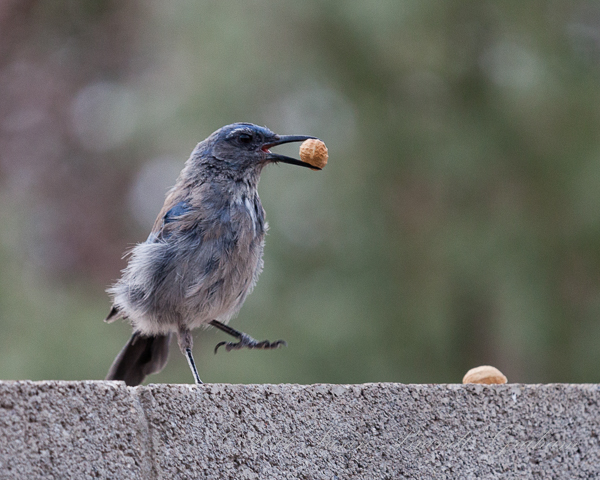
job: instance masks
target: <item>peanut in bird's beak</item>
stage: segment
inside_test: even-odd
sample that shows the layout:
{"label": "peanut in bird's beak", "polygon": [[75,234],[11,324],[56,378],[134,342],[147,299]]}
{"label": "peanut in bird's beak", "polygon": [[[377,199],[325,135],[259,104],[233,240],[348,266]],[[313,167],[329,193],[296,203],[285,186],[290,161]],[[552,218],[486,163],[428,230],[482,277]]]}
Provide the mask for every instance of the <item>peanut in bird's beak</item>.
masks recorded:
{"label": "peanut in bird's beak", "polygon": [[317,138],[312,136],[290,135],[277,135],[268,141],[263,145],[262,150],[267,153],[266,160],[275,163],[279,162],[291,164],[306,167],[315,170],[320,170],[322,169],[303,161],[283,155],[270,152],[269,148],[286,143],[297,142],[302,142],[311,139],[315,139]]}

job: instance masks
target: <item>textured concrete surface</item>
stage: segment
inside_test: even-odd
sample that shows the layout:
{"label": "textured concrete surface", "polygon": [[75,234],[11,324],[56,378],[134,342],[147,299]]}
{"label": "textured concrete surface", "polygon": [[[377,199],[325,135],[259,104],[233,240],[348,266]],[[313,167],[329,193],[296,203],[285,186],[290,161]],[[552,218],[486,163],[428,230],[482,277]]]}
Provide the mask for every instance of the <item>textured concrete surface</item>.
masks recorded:
{"label": "textured concrete surface", "polygon": [[493,386],[372,384],[356,385],[236,385],[214,384],[198,387],[187,385],[158,385],[130,388],[119,382],[0,382],[0,479],[74,478],[166,479],[274,479],[525,478],[600,478],[600,385],[529,385],[513,384]]}

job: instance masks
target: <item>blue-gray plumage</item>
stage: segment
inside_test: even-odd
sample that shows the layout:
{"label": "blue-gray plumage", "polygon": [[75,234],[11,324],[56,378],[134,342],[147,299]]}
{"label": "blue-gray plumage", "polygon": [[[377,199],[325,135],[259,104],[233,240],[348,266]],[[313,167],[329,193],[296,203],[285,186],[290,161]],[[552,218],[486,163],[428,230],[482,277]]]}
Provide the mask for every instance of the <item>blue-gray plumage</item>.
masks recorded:
{"label": "blue-gray plumage", "polygon": [[171,333],[177,334],[179,347],[188,360],[196,383],[201,383],[193,360],[191,329],[212,325],[239,339],[237,343],[221,342],[229,350],[239,348],[275,348],[285,342],[259,342],[225,324],[237,313],[254,286],[263,266],[263,243],[267,226],[257,187],[261,171],[269,163],[285,162],[316,169],[312,166],[299,160],[270,152],[271,146],[314,138],[306,136],[278,136],[266,128],[246,123],[235,123],[221,128],[197,145],[184,167],[175,185],[169,192],[147,240],[132,249],[127,267],[123,270],[121,278],[108,291],[114,302],[106,322],[125,317],[132,325],[135,332],[113,363],[106,378],[110,380],[123,380],[129,385],[136,385],[142,382],[146,375],[160,371],[166,364]]}

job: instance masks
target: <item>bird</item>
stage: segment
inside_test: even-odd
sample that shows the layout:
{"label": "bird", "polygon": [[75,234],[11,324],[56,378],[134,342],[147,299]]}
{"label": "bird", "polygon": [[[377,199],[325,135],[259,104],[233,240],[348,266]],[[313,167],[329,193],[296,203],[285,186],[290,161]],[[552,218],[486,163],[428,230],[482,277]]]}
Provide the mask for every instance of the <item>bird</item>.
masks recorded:
{"label": "bird", "polygon": [[267,128],[248,123],[235,123],[218,129],[196,146],[166,198],[146,241],[135,245],[127,254],[128,262],[120,277],[107,291],[112,300],[112,306],[105,321],[109,323],[122,318],[132,325],[133,333],[110,367],[105,380],[121,380],[130,386],[140,385],[148,375],[160,372],[167,364],[170,339],[176,335],[179,348],[187,360],[196,385],[202,384],[192,353],[193,342],[192,329],[212,326],[236,338],[237,342],[221,342],[215,346],[215,354],[222,345],[228,351],[244,348],[255,349],[272,349],[286,345],[285,341],[258,341],[226,324],[237,314],[254,287],[263,266],[264,237],[268,227],[257,189],[262,169],[269,164],[285,163],[320,170],[312,164],[270,151],[271,147],[292,142],[300,142],[317,137],[298,135],[277,135]]}

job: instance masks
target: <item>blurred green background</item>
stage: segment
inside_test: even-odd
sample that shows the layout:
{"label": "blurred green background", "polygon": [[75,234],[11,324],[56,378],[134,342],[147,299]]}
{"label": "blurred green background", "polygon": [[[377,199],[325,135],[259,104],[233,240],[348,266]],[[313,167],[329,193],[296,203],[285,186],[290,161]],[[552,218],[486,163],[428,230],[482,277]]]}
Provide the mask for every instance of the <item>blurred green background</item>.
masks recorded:
{"label": "blurred green background", "polygon": [[[265,170],[259,189],[271,228],[265,248],[265,268],[255,290],[231,325],[261,339],[287,339],[289,347],[271,352],[247,351],[213,354],[211,349],[226,336],[214,330],[195,331],[195,352],[201,378],[208,382],[274,383],[459,382],[470,367],[494,364],[513,382],[600,382],[600,3],[591,1],[520,2],[403,0],[383,1],[290,1],[6,0],[0,3],[0,379],[101,379],[131,333],[127,323],[103,324],[111,303],[104,291],[124,267],[123,252],[146,237],[165,196],[195,144],[223,125],[242,120],[264,125],[281,134],[307,134],[321,137],[329,147],[330,163],[322,173],[283,165]],[[173,343],[169,365],[149,382],[193,382],[185,360]]]}

